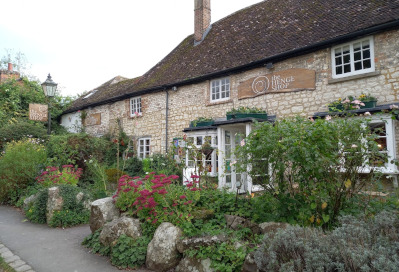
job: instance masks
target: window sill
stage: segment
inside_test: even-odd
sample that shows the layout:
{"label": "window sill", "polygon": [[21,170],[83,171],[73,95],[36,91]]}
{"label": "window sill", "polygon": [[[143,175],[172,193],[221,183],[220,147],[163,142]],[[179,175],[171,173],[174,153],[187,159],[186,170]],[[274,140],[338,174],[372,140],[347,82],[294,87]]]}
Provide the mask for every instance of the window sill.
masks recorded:
{"label": "window sill", "polygon": [[232,103],[233,100],[231,98],[227,100],[217,101],[213,102],[209,101],[206,106],[210,106],[223,104],[228,103]]}
{"label": "window sill", "polygon": [[340,78],[336,78],[328,79],[328,84],[333,84],[347,81],[359,79],[368,77],[377,76],[381,74],[381,72],[379,71],[376,71],[372,72],[356,75],[349,76]]}

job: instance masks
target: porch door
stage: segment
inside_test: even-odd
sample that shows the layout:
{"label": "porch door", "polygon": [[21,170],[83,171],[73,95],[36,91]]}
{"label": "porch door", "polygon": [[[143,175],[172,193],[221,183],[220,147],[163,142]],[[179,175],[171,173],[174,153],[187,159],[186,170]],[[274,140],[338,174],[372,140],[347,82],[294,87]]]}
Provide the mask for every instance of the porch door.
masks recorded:
{"label": "porch door", "polygon": [[235,158],[234,152],[235,148],[241,144],[239,143],[243,140],[245,132],[239,130],[229,129],[225,131],[224,147],[225,153],[225,187],[235,192],[239,187],[239,192],[241,193],[245,192],[247,188],[246,179],[246,173],[237,173],[235,165],[236,161],[236,156]]}

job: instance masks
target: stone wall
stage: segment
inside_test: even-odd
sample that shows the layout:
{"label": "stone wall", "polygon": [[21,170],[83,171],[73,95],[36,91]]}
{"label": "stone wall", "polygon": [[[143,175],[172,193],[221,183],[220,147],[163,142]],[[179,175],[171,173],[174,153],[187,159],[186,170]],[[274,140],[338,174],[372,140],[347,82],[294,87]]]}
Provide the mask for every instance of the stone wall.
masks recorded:
{"label": "stone wall", "polygon": [[[210,81],[179,87],[177,91],[169,90],[168,142],[171,143],[174,137],[182,137],[182,130],[188,127],[190,122],[198,117],[225,117],[225,112],[234,107],[244,106],[257,107],[266,109],[269,115],[276,115],[278,119],[296,115],[311,116],[316,112],[327,111],[327,104],[341,97],[343,98],[349,95],[357,96],[363,93],[369,93],[378,98],[378,104],[387,104],[399,101],[398,93],[399,87],[399,30],[394,30],[374,35],[374,46],[376,71],[372,73],[338,79],[331,79],[331,49],[325,49],[309,54],[276,63],[272,69],[262,68],[255,69],[230,76],[231,100],[215,103],[209,103]],[[127,134],[136,138],[147,136],[151,137],[151,152],[165,152],[165,137],[166,91],[142,95],[143,116],[131,118],[129,112],[129,100],[121,101],[87,110],[88,114],[101,112],[101,125],[87,126],[86,131],[91,134],[98,135],[104,134],[113,129],[119,117]],[[238,85],[253,77],[287,70],[293,68],[302,68],[316,71],[315,89],[280,93],[270,93],[252,98],[238,99]]]}

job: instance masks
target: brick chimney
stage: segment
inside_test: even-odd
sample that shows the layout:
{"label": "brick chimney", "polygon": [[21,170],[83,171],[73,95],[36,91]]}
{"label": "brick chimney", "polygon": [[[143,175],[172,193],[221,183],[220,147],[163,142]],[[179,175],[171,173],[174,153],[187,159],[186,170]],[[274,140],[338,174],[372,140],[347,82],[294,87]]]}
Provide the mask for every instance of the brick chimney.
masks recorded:
{"label": "brick chimney", "polygon": [[11,72],[13,71],[13,64],[12,63],[8,63],[8,71]]}
{"label": "brick chimney", "polygon": [[6,81],[14,79],[16,80],[20,77],[20,73],[16,71],[13,71],[13,65],[12,63],[8,63],[8,69],[6,70],[0,70],[0,83],[6,82]]}
{"label": "brick chimney", "polygon": [[194,8],[195,15],[195,19],[194,26],[195,30],[194,33],[194,37],[195,43],[198,43],[202,41],[207,31],[210,26],[211,21],[211,17],[210,0],[194,0],[195,2],[195,10]]}

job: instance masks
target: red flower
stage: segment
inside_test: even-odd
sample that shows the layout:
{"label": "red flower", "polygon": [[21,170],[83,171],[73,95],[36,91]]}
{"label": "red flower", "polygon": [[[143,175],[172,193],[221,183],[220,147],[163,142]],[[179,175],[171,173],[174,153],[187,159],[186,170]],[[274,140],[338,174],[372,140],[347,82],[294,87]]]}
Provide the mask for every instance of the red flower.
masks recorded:
{"label": "red flower", "polygon": [[185,195],[181,195],[180,198],[181,199],[185,199],[187,197]]}

